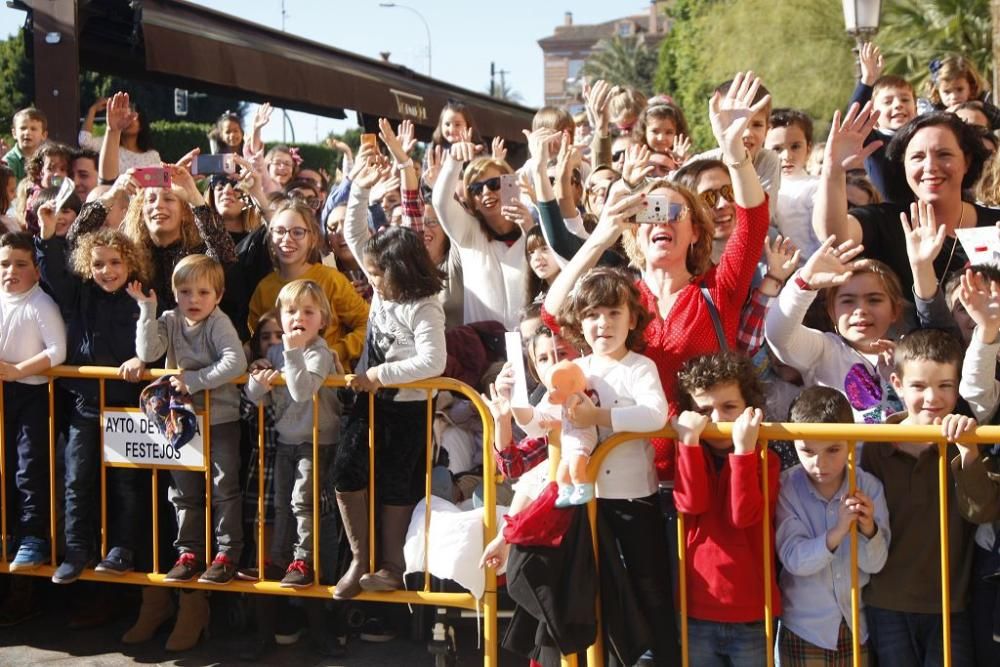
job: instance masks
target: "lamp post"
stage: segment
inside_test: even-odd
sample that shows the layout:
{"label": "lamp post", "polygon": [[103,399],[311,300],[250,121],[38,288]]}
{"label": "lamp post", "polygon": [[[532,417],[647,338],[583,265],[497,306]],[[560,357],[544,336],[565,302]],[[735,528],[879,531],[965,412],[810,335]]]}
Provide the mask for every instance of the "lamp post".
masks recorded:
{"label": "lamp post", "polygon": [[842,0],[843,10],[846,30],[848,34],[855,38],[856,44],[855,50],[857,57],[858,74],[860,77],[860,50],[862,45],[879,31],[882,0]]}
{"label": "lamp post", "polygon": [[427,44],[428,76],[431,76],[432,67],[431,66],[432,61],[431,54],[431,36],[428,23],[422,14],[414,8],[409,6],[390,2],[383,2],[378,5],[384,8],[400,8],[414,13],[421,21],[425,28],[427,40]]}

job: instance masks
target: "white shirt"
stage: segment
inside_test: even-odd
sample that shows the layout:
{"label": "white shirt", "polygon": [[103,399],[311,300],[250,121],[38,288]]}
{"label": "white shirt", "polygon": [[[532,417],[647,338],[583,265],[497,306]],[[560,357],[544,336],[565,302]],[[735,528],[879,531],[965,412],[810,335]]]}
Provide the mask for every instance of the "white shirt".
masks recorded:
{"label": "white shirt", "polygon": [[[0,291],[0,360],[14,364],[27,360],[43,352],[49,357],[51,367],[64,363],[66,356],[66,328],[56,303],[36,284],[25,292],[14,295]],[[17,382],[33,385],[46,384],[46,376],[37,375],[23,378]]]}
{"label": "white shirt", "polygon": [[[123,147],[119,147],[119,172],[124,173],[127,169],[141,167],[157,167],[161,165],[162,161],[161,157],[155,149],[140,153],[132,151]],[[78,143],[81,147],[100,152],[104,139],[96,137],[90,132],[81,129],[78,136]]]}
{"label": "white shirt", "polygon": [[803,262],[817,250],[820,244],[812,227],[812,217],[815,194],[819,186],[819,177],[803,174],[782,174],[777,203],[777,224],[779,232],[786,238],[790,239],[801,252]]}

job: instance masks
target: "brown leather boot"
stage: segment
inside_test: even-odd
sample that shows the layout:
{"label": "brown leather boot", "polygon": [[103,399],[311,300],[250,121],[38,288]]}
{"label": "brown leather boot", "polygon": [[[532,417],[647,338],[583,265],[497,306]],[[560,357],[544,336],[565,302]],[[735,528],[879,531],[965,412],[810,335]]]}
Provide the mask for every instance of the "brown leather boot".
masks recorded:
{"label": "brown leather boot", "polygon": [[210,616],[210,612],[207,594],[204,590],[195,590],[191,591],[182,591],[179,598],[179,606],[176,623],[168,639],[165,647],[167,651],[184,651],[193,648],[204,634],[207,638]]}
{"label": "brown leather boot", "polygon": [[152,638],[160,627],[173,616],[175,609],[171,590],[165,587],[151,586],[144,586],[142,590],[142,600],[138,617],[135,623],[122,637],[121,642],[128,644],[135,644],[145,642]]}
{"label": "brown leather boot", "polygon": [[379,547],[380,553],[379,568],[376,572],[364,575],[359,579],[362,590],[369,592],[381,592],[399,590],[403,588],[403,575],[405,567],[403,548],[414,505],[382,505],[381,512],[380,543]]}
{"label": "brown leather boot", "polygon": [[366,489],[361,491],[349,492],[335,492],[340,511],[345,534],[351,549],[352,559],[350,566],[335,586],[334,599],[342,600],[356,597],[361,591],[359,580],[363,574],[367,572],[369,565],[368,493]]}

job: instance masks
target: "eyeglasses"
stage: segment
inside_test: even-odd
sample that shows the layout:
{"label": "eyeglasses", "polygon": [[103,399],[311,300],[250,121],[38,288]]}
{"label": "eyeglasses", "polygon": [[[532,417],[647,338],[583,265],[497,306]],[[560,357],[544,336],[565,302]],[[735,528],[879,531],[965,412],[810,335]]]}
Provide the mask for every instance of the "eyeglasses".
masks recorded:
{"label": "eyeglasses", "polygon": [[427,218],[425,217],[423,221],[423,226],[426,228],[430,227],[435,228],[439,227],[440,225],[438,220],[434,219]]}
{"label": "eyeglasses", "polygon": [[297,193],[293,193],[292,198],[305,204],[312,209],[316,210],[323,204],[323,200],[318,197],[308,197]]}
{"label": "eyeglasses", "polygon": [[477,181],[469,184],[467,187],[469,194],[473,196],[478,196],[483,193],[484,188],[494,192],[499,192],[501,180],[500,177],[493,177],[481,181]]}
{"label": "eyeglasses", "polygon": [[290,169],[295,165],[291,161],[277,160],[273,160],[268,164],[278,167],[282,167]]}
{"label": "eyeglasses", "polygon": [[273,239],[279,239],[287,235],[291,237],[293,240],[300,241],[304,239],[309,234],[309,230],[304,227],[287,228],[281,227],[271,228],[270,232]]}
{"label": "eyeglasses", "polygon": [[715,189],[706,190],[698,193],[698,195],[709,208],[715,208],[719,201],[720,197],[731,203],[734,203],[734,195],[732,185],[727,184]]}

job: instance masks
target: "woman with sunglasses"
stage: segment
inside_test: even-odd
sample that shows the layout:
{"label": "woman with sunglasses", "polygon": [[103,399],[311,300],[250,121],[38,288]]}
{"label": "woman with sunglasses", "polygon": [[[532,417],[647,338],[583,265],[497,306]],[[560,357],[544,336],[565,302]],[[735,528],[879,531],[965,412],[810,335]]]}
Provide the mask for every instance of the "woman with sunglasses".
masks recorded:
{"label": "woman with sunglasses", "polygon": [[[644,305],[654,318],[643,335],[647,346],[643,352],[655,362],[672,411],[678,402],[677,374],[684,362],[693,357],[735,347],[742,307],[747,297],[756,264],[746,259],[761,256],[768,227],[768,204],[751,159],[740,138],[751,117],[769,102],[768,94],[753,103],[761,81],[749,72],[738,74],[727,92],[716,92],[710,103],[710,118],[731,182],[736,225],[717,266],[712,264],[713,216],[701,199],[684,186],[658,179],[643,185],[640,191],[629,194],[624,186],[613,187],[597,227],[551,286],[543,305],[543,319],[550,327],[580,277],[597,263],[602,254],[621,238],[633,266],[643,272],[637,283]],[[634,218],[651,196],[665,197],[667,223],[635,224]],[[673,479],[674,459],[672,442],[655,440],[657,471],[661,479]]]}
{"label": "woman with sunglasses", "polygon": [[[514,173],[505,161],[492,158],[476,158],[477,147],[472,142],[464,141],[452,145],[434,186],[432,200],[441,226],[459,252],[464,275],[464,323],[483,321],[498,321],[511,331],[520,322],[520,312],[525,304],[525,281],[528,268],[525,258],[525,231],[535,224],[526,206],[519,203],[511,207],[502,207],[500,195],[501,175]],[[458,200],[454,195],[461,175],[462,164],[470,161],[462,181],[463,188]]]}

